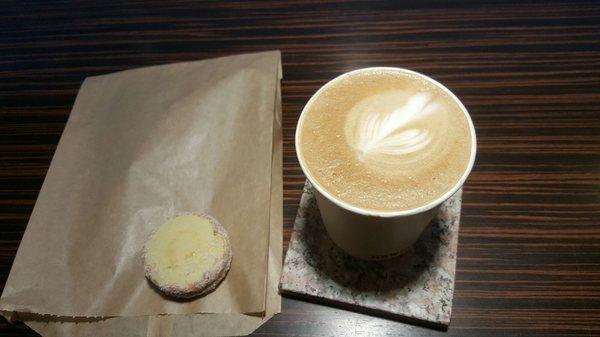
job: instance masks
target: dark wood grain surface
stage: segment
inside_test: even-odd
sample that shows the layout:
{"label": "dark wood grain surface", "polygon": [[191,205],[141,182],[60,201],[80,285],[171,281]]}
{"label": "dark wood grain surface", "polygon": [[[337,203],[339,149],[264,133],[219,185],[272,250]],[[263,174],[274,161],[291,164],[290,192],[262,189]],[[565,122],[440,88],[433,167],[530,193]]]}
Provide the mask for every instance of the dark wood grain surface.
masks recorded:
{"label": "dark wood grain surface", "polygon": [[[0,6],[0,283],[4,284],[27,222],[81,82],[85,77],[142,66],[193,60],[247,52],[280,49],[283,57],[284,183],[284,242],[288,241],[304,178],[296,160],[293,142],[296,121],[305,102],[320,85],[344,71],[367,66],[397,66],[415,69],[444,83],[459,96],[470,111],[478,133],[479,151],[474,170],[465,187],[452,322],[447,333],[284,298],[283,312],[254,333],[261,336],[600,336],[600,3],[552,2],[418,2],[388,3],[345,0],[326,3],[308,0],[295,2],[114,2],[3,2]],[[25,325],[0,322],[0,334],[13,336],[36,335]]]}

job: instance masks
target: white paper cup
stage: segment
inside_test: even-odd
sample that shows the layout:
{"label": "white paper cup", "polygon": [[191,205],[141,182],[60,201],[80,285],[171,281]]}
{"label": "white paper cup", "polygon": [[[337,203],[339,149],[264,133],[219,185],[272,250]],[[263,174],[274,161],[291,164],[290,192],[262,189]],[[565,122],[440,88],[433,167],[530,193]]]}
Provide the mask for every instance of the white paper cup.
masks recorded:
{"label": "white paper cup", "polygon": [[[316,92],[306,104],[300,116],[297,126],[295,138],[296,151],[302,170],[314,187],[314,192],[325,227],[330,237],[338,246],[351,255],[365,260],[382,260],[400,255],[414,243],[437,213],[441,204],[461,188],[471,171],[475,160],[476,152],[476,136],[474,126],[467,110],[457,97],[448,89],[438,82],[425,75],[407,69],[390,67],[376,67],[355,70],[341,75],[328,82]],[[470,160],[463,174],[457,183],[447,192],[428,204],[409,210],[377,212],[363,209],[346,204],[329,193],[312,178],[306,167],[301,155],[299,137],[305,113],[323,88],[328,86],[349,74],[367,70],[391,70],[403,72],[420,77],[439,87],[451,96],[461,108],[468,122],[472,138]]]}

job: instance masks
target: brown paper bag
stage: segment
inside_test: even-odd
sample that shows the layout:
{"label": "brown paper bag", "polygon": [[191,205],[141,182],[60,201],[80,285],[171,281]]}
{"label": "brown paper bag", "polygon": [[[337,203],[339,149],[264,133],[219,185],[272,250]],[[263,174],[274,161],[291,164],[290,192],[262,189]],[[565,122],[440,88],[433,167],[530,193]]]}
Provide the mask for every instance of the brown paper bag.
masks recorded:
{"label": "brown paper bag", "polygon": [[[282,175],[281,92],[278,82],[277,89],[277,98],[275,104],[275,115],[273,123],[273,148],[271,198],[271,216],[270,221],[268,277],[266,300],[266,309],[263,317],[240,314],[210,314],[166,315],[110,318],[91,322],[62,322],[52,319],[40,320],[40,316],[35,319],[25,320],[26,324],[42,335],[47,337],[60,336],[111,336],[179,337],[192,336],[236,336],[249,334],[281,310],[281,298],[278,292],[278,285],[281,274],[282,264],[282,192]],[[278,79],[282,78],[280,69]]]}
{"label": "brown paper bag", "polygon": [[[269,52],[135,70],[87,79],[81,90],[39,197],[0,302],[4,315],[16,311],[70,317],[104,317],[209,312],[236,313],[265,313],[265,293],[271,195],[271,174],[273,142],[273,107],[278,80],[279,52]],[[215,292],[201,299],[188,302],[169,302],[152,290],[143,277],[140,253],[148,233],[163,220],[179,211],[207,212],[218,218],[231,234],[235,261],[227,278]]]}

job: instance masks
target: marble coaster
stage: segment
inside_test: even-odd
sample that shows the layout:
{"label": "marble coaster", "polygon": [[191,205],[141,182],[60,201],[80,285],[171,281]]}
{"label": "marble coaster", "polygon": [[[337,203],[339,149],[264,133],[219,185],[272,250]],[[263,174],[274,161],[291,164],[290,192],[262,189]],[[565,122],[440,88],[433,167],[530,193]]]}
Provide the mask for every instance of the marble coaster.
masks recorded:
{"label": "marble coaster", "polygon": [[307,181],[302,195],[284,265],[280,286],[280,290],[284,294],[390,318],[397,319],[444,329],[449,325],[451,313],[455,273],[462,189],[442,205],[440,212],[409,251],[403,255],[386,261],[365,261],[354,258],[346,254],[331,241],[324,228],[311,186]]}

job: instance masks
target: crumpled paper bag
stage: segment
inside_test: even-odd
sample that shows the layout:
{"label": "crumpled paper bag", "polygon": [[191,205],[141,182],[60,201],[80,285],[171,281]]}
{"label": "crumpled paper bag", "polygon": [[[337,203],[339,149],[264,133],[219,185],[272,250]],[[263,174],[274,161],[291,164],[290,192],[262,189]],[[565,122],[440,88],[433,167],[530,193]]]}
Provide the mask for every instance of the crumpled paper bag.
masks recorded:
{"label": "crumpled paper bag", "polygon": [[[249,333],[267,317],[281,310],[276,288],[281,266],[281,215],[280,52],[268,52],[140,69],[86,79],[81,89],[36,205],[0,302],[0,308],[5,316],[13,313],[42,334],[84,334],[87,325],[96,336],[101,331],[123,334],[125,328],[148,335],[186,335],[186,330],[212,335]],[[154,291],[143,277],[140,254],[148,234],[163,220],[179,211],[207,212],[219,219],[232,237],[234,260],[230,273],[216,291],[203,298],[187,302],[168,301]]]}

